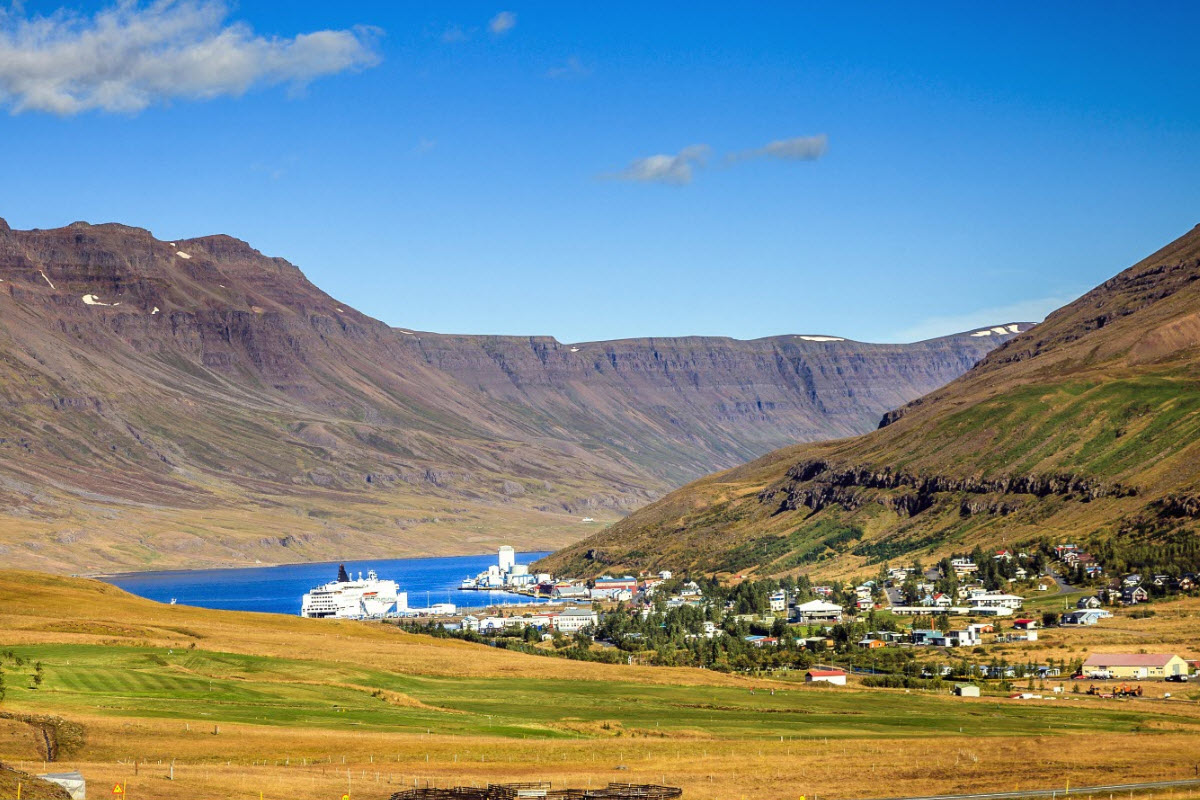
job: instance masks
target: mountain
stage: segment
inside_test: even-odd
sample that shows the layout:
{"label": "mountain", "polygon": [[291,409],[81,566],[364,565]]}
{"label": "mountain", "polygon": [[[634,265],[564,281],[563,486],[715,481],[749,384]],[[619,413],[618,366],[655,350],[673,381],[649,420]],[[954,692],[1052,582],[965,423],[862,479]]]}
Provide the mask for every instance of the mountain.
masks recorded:
{"label": "mountain", "polygon": [[864,344],[823,336],[789,336],[750,341],[703,337],[564,344],[547,337],[452,336],[392,328],[335,300],[307,281],[298,268],[225,235],[162,242],[141,228],[77,223],[60,229],[17,231],[0,222],[0,554],[10,563],[46,569],[100,570],[483,551],[503,541],[528,549],[566,545],[589,531],[581,516],[611,520],[702,474],[751,459],[786,443],[859,433],[873,427],[883,412],[951,380],[1024,325],[1015,324],[909,345]]}
{"label": "mountain", "polygon": [[707,571],[755,571],[765,575],[812,569],[843,575],[901,556],[934,555],[1045,538],[1199,555],[1200,491],[1200,231],[1199,227],[1048,317],[1045,322],[1005,342],[959,379],[886,415],[879,430],[854,438],[790,447],[684,487],[600,533],[545,560],[545,566],[583,575],[647,567]]}

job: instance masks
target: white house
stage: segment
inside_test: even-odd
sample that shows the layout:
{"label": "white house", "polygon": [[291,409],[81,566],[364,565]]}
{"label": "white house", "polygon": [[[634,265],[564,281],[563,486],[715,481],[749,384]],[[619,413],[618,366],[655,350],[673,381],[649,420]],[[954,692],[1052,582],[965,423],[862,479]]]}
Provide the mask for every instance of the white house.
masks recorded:
{"label": "white house", "polygon": [[843,611],[842,606],[818,600],[815,600],[796,606],[797,620],[802,623],[841,623]]}
{"label": "white house", "polygon": [[769,595],[770,612],[781,612],[786,611],[787,605],[787,593],[783,590],[779,590]]}
{"label": "white house", "polygon": [[598,624],[598,615],[590,609],[575,608],[577,609],[568,609],[558,614],[554,622],[558,630],[565,634],[572,634]]}
{"label": "white house", "polygon": [[1019,609],[1023,606],[1024,598],[1015,595],[995,592],[990,592],[973,597],[972,602],[975,606],[982,607],[1002,607],[1012,609]]}

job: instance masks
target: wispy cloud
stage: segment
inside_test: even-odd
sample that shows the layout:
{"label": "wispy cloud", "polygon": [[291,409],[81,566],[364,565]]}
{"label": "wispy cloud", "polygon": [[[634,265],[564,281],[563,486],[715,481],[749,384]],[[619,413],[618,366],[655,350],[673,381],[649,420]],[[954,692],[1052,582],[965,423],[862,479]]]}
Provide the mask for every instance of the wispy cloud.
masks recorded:
{"label": "wispy cloud", "polygon": [[134,113],[152,104],[178,99],[198,100],[241,95],[252,87],[285,84],[298,89],[317,78],[376,65],[381,60],[375,47],[380,30],[362,26],[347,30],[321,30],[289,38],[257,35],[246,23],[228,21],[229,7],[219,0],[157,0],[146,5],[132,0],[121,1],[90,16],[62,9],[48,16],[27,16],[17,7],[0,11],[0,100],[14,112],[38,111],[69,115],[91,110]]}
{"label": "wispy cloud", "polygon": [[452,44],[467,41],[470,37],[470,33],[457,25],[450,25],[441,32],[438,37],[443,43]]}
{"label": "wispy cloud", "polygon": [[634,160],[628,167],[617,173],[606,176],[614,179],[635,182],[653,182],[679,186],[689,184],[693,178],[694,168],[705,165],[712,149],[706,144],[697,144],[686,147],[674,155],[660,154]]}
{"label": "wispy cloud", "polygon": [[494,35],[500,36],[505,34],[512,30],[517,24],[517,17],[515,13],[510,11],[501,11],[494,16],[490,21],[488,27],[490,32]]}
{"label": "wispy cloud", "polygon": [[592,68],[586,65],[576,56],[570,56],[565,62],[557,66],[551,68],[546,72],[547,77],[556,79],[579,78],[590,76],[594,72]]}
{"label": "wispy cloud", "polygon": [[823,134],[812,136],[803,136],[771,141],[764,146],[728,155],[727,160],[731,163],[761,158],[798,161],[809,161],[818,159],[824,155],[828,148],[828,136]]}
{"label": "wispy cloud", "polygon": [[1010,322],[1040,322],[1052,311],[1077,299],[1080,293],[1029,299],[1005,305],[981,308],[973,311],[930,317],[895,333],[890,339],[903,342],[918,341]]}
{"label": "wispy cloud", "polygon": [[[667,183],[675,185],[684,185],[691,182],[697,169],[705,166],[712,151],[708,145],[700,144],[685,148],[676,155],[655,155],[633,161],[625,170],[604,177],[630,181]],[[828,145],[827,135],[822,135],[776,140],[758,148],[732,153],[725,156],[724,162],[730,165],[749,160],[764,158],[784,160],[815,160],[824,154]]]}

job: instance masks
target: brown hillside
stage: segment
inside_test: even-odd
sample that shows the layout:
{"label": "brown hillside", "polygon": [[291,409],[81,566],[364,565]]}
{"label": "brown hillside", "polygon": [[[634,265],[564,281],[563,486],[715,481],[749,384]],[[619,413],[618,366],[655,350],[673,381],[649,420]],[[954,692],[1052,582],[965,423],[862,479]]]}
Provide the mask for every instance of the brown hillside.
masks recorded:
{"label": "brown hillside", "polygon": [[162,242],[141,228],[80,223],[53,230],[14,231],[0,221],[0,550],[10,564],[79,571],[482,551],[504,541],[525,548],[563,546],[588,532],[581,516],[612,520],[694,477],[753,458],[782,444],[868,430],[884,411],[958,376],[1006,336],[949,337],[911,345],[876,345],[785,337],[748,342],[710,338],[563,344],[546,337],[457,337],[393,329],[335,300],[308,282],[298,268],[225,235]]}

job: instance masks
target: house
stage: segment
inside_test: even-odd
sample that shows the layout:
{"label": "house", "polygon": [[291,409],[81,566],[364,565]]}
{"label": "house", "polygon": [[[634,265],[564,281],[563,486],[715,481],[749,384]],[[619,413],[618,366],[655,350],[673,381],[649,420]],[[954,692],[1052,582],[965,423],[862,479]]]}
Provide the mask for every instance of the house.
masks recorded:
{"label": "house", "polygon": [[702,596],[702,592],[698,584],[693,581],[689,581],[683,585],[679,593],[679,597],[688,598],[698,597]]}
{"label": "house", "polygon": [[973,684],[957,684],[954,688],[954,693],[956,696],[967,697],[980,697],[980,687]]}
{"label": "house", "polygon": [[953,572],[960,577],[978,572],[978,567],[970,558],[956,558],[951,560],[950,564]]}
{"label": "house", "polygon": [[856,600],[855,606],[859,610],[871,610],[874,606],[873,601],[868,597],[861,597]]}
{"label": "house", "polygon": [[778,638],[759,635],[750,635],[743,638],[747,643],[753,646],[759,647],[770,646],[778,646],[780,642]]}
{"label": "house", "polygon": [[640,592],[647,596],[652,596],[658,586],[665,582],[664,580],[659,578],[645,578],[640,585]]}
{"label": "house", "polygon": [[782,612],[786,611],[788,601],[786,592],[782,590],[778,590],[770,595],[768,599],[769,603],[770,611],[775,612]]}
{"label": "house", "polygon": [[1029,618],[1021,618],[1013,621],[1013,627],[1019,630],[1031,630],[1038,627],[1037,621]]}
{"label": "house", "polygon": [[945,633],[939,632],[927,640],[930,645],[936,647],[965,647],[977,645],[981,642],[975,632],[971,630],[956,630]]}
{"label": "house", "polygon": [[1103,607],[1103,602],[1098,596],[1090,596],[1079,600],[1076,604],[1077,609],[1097,609]]}
{"label": "house", "polygon": [[1060,619],[1060,625],[1067,626],[1088,626],[1097,624],[1102,616],[1102,611],[1098,609],[1088,609],[1067,612],[1063,614]]}
{"label": "house", "polygon": [[818,651],[832,649],[835,645],[833,639],[821,636],[810,637],[800,640],[805,648],[814,651]]}
{"label": "house", "polygon": [[564,634],[572,634],[596,626],[598,622],[598,615],[590,609],[575,608],[566,610],[557,615],[554,621],[554,626]]}
{"label": "house", "polygon": [[586,585],[579,583],[561,583],[554,586],[551,592],[551,598],[558,600],[585,600],[590,598],[590,591]]}
{"label": "house", "polygon": [[460,629],[464,631],[469,631],[478,632],[480,628],[480,619],[473,615],[467,615],[460,620]]}
{"label": "house", "polygon": [[878,649],[886,646],[885,642],[878,639],[867,637],[857,642],[858,646],[865,649]]}
{"label": "house", "polygon": [[1119,679],[1135,679],[1164,678],[1174,675],[1189,675],[1188,663],[1177,655],[1169,654],[1135,654],[1099,653],[1091,655],[1084,663],[1082,672],[1086,675],[1103,675]]}
{"label": "house", "polygon": [[1011,561],[1013,557],[1012,553],[1009,550],[1005,549],[1003,550],[998,550],[994,557],[994,560],[1001,561]]}
{"label": "house", "polygon": [[1184,575],[1175,582],[1175,587],[1181,591],[1190,591],[1195,588],[1196,585],[1194,576],[1188,575]]}
{"label": "house", "polygon": [[622,578],[615,578],[608,576],[603,576],[596,579],[590,593],[591,600],[599,600],[618,599],[616,595],[624,593],[627,598],[637,591],[637,580],[632,576],[626,576]]}
{"label": "house", "polygon": [[972,603],[978,607],[1000,607],[1014,609],[1020,609],[1023,605],[1024,600],[1021,596],[996,592],[983,593],[972,598]]}
{"label": "house", "polygon": [[928,644],[930,639],[941,635],[939,630],[925,629],[915,629],[910,633],[910,638],[913,644],[920,645]]}
{"label": "house", "polygon": [[1141,586],[1127,587],[1122,591],[1121,598],[1122,602],[1128,605],[1133,605],[1144,602],[1149,601],[1149,593]]}
{"label": "house", "polygon": [[968,629],[974,632],[977,637],[982,634],[990,634],[995,632],[994,624],[990,623],[972,623],[967,626]]}
{"label": "house", "polygon": [[836,624],[842,621],[843,610],[841,606],[819,600],[815,600],[796,606],[797,621],[803,624]]}
{"label": "house", "polygon": [[929,607],[944,608],[948,608],[953,604],[953,600],[949,595],[939,592],[927,596],[921,600],[921,605]]}
{"label": "house", "polygon": [[974,606],[968,609],[966,613],[976,616],[1009,616],[1013,614],[1013,609],[1005,606]]}
{"label": "house", "polygon": [[805,679],[806,683],[813,683],[822,682],[840,686],[846,685],[847,674],[843,670],[829,669],[812,669],[805,673]]}

